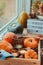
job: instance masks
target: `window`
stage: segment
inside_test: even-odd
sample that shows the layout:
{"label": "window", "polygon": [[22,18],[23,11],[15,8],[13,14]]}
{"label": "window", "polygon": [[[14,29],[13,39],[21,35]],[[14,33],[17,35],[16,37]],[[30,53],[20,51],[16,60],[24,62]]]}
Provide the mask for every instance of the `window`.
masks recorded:
{"label": "window", "polygon": [[29,13],[30,13],[30,12],[31,0],[17,0],[19,4],[17,5],[19,6],[18,9],[19,10],[18,13],[19,14],[23,11],[25,11]]}
{"label": "window", "polygon": [[0,0],[0,29],[5,25],[14,17],[17,15],[17,9],[16,0]]}
{"label": "window", "polygon": [[26,12],[30,13],[30,6],[31,0],[0,0],[0,32],[6,25],[7,24],[8,24],[10,20],[12,20],[15,16],[19,15],[22,11],[26,11]]}

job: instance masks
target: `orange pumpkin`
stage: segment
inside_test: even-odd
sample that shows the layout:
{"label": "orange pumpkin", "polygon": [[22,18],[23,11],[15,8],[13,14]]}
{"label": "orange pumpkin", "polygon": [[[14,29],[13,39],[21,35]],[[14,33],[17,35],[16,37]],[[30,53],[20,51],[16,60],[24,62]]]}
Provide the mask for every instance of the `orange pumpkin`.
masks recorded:
{"label": "orange pumpkin", "polygon": [[19,37],[17,35],[11,32],[8,32],[8,34],[7,32],[3,38],[5,40],[9,42],[10,43],[15,44],[13,42],[15,41],[12,39],[17,39]]}
{"label": "orange pumpkin", "polygon": [[37,42],[38,44],[40,39],[41,38],[35,38],[35,39]]}
{"label": "orange pumpkin", "polygon": [[38,41],[34,38],[26,38],[24,41],[24,46],[27,47],[34,48],[38,47]]}
{"label": "orange pumpkin", "polygon": [[37,52],[35,52],[35,51],[31,49],[32,50],[28,50],[25,54],[25,58],[30,59],[30,58],[33,59],[37,59],[38,57]]}
{"label": "orange pumpkin", "polygon": [[2,40],[0,43],[0,49],[2,49],[8,52],[12,52],[10,51],[13,50],[13,48],[11,44],[5,40]]}

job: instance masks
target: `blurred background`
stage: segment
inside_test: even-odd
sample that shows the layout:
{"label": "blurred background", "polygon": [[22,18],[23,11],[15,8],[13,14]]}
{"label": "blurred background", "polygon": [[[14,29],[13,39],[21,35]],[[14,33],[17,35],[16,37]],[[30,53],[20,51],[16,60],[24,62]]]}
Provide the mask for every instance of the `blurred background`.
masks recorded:
{"label": "blurred background", "polygon": [[7,24],[12,18],[16,16],[16,0],[0,0],[0,28],[2,28],[5,24],[6,26],[6,22]]}

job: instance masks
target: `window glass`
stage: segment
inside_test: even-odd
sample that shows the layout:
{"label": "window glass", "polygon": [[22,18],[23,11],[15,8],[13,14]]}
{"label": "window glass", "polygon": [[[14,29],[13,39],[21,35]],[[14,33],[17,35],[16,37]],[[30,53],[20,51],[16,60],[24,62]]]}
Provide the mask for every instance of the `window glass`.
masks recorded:
{"label": "window glass", "polygon": [[17,10],[16,6],[16,2],[18,1],[14,0],[0,0],[0,29],[9,22],[12,18],[16,16],[16,8]]}

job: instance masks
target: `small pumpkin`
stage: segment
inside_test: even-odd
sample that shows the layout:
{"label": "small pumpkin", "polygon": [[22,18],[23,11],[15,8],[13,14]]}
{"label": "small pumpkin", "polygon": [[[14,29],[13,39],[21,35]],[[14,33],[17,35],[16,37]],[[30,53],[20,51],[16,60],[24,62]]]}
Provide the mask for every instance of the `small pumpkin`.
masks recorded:
{"label": "small pumpkin", "polygon": [[31,49],[32,50],[28,50],[25,54],[25,58],[30,59],[30,58],[33,59],[38,59],[37,51],[36,53],[35,51]]}
{"label": "small pumpkin", "polygon": [[11,44],[5,40],[2,40],[0,43],[0,51],[2,49],[8,52],[12,52],[10,51],[13,50],[13,48]]}
{"label": "small pumpkin", "polygon": [[26,38],[24,41],[24,45],[25,47],[36,48],[38,47],[38,41],[34,38]]}
{"label": "small pumpkin", "polygon": [[15,38],[16,39],[19,37],[17,35],[12,32],[9,32],[5,34],[3,38],[5,40],[9,42],[10,44],[11,42],[13,46],[15,44],[13,43]]}

